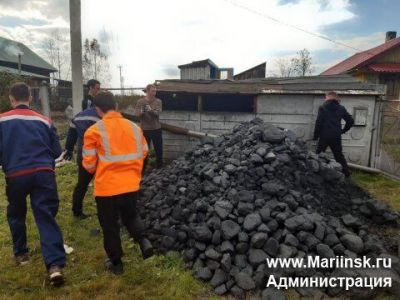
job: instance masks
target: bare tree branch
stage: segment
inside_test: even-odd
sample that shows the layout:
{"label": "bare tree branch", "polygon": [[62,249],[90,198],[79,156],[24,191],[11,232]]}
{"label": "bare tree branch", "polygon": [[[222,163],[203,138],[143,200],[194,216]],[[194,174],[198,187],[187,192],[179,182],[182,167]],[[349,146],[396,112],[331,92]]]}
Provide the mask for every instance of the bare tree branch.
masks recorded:
{"label": "bare tree branch", "polygon": [[298,56],[292,59],[292,61],[294,72],[297,76],[304,76],[311,75],[313,71],[312,60],[310,53],[307,49],[303,49],[298,52]]}
{"label": "bare tree branch", "polygon": [[70,72],[68,71],[70,68],[70,43],[68,35],[63,36],[59,30],[55,28],[51,33],[48,38],[44,42],[43,47],[45,51],[48,60],[57,70],[57,74],[55,77],[59,79],[68,80],[70,76]]}
{"label": "bare tree branch", "polygon": [[97,39],[85,39],[83,47],[83,55],[82,59],[83,67],[83,72],[84,80],[86,81],[93,78],[98,79],[101,83],[110,82],[111,76],[109,70],[108,56],[102,51],[102,46]]}

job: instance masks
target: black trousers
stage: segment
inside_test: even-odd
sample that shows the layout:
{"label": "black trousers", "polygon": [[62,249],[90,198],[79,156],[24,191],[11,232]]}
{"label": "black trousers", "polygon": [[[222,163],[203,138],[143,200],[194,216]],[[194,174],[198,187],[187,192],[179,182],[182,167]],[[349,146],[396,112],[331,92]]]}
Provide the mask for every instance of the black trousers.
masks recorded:
{"label": "black trousers", "polygon": [[[163,148],[162,133],[162,129],[159,129],[155,130],[143,130],[143,133],[146,140],[150,149],[150,147],[151,143],[153,146],[155,151],[156,159],[156,164],[157,168],[162,168],[163,164]],[[147,158],[146,158],[144,163],[143,170],[144,170],[147,164]]]}
{"label": "black trousers", "polygon": [[343,154],[342,147],[341,138],[333,138],[329,139],[319,139],[317,146],[316,153],[318,154],[322,152],[325,152],[328,146],[329,146],[333,154],[336,161],[342,165],[342,169],[345,176],[349,176],[350,174],[349,168],[347,164],[347,162]]}
{"label": "black trousers", "polygon": [[110,260],[115,264],[120,262],[123,255],[120,236],[120,230],[119,219],[121,216],[122,223],[127,229],[131,237],[132,237],[139,243],[143,238],[144,226],[138,212],[137,207],[138,192],[128,193],[106,197],[95,197],[97,206],[97,211],[99,222],[102,228],[103,236],[104,248]]}
{"label": "black trousers", "polygon": [[89,183],[90,183],[94,175],[86,171],[83,166],[81,162],[79,162],[78,165],[78,181],[73,192],[73,199],[72,210],[75,215],[79,215],[82,214],[83,200],[87,191]]}

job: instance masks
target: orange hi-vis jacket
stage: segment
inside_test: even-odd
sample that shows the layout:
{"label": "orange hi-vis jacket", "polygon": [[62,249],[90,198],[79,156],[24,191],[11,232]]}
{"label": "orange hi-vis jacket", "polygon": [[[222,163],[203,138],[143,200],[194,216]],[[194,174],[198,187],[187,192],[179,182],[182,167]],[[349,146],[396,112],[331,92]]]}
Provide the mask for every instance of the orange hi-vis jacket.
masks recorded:
{"label": "orange hi-vis jacket", "polygon": [[140,186],[142,169],[144,160],[148,152],[148,146],[142,132],[141,128],[134,123],[122,117],[121,114],[115,111],[110,111],[104,115],[102,119],[90,127],[84,134],[83,157],[82,165],[89,173],[95,173],[94,188],[94,196],[112,196],[125,193],[138,191]]}

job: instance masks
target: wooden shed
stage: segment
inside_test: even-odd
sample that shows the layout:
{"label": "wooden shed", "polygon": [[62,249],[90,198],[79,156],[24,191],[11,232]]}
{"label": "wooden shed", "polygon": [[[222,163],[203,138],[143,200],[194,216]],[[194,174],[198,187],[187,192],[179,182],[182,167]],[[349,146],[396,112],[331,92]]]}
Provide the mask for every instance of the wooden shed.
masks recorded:
{"label": "wooden shed", "polygon": [[204,80],[217,79],[228,80],[233,78],[234,68],[225,68],[227,67],[222,68],[218,67],[211,59],[205,59],[198,61],[194,61],[190,63],[177,66],[180,70],[180,79],[185,80]]}

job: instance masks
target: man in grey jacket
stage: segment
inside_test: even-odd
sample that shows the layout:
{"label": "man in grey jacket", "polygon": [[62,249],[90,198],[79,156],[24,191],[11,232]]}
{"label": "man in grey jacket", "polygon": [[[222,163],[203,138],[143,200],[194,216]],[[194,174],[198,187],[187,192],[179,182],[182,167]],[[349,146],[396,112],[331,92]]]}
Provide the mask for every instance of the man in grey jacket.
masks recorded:
{"label": "man in grey jacket", "polygon": [[[154,148],[156,156],[156,164],[157,168],[161,168],[163,165],[163,149],[162,132],[161,125],[159,120],[159,116],[162,111],[162,103],[160,99],[156,98],[156,94],[157,90],[155,85],[149,84],[146,88],[146,96],[138,100],[135,109],[135,115],[139,117],[141,123],[141,127],[144,135],[149,146],[152,144]],[[146,158],[143,170],[146,165],[147,160]]]}

